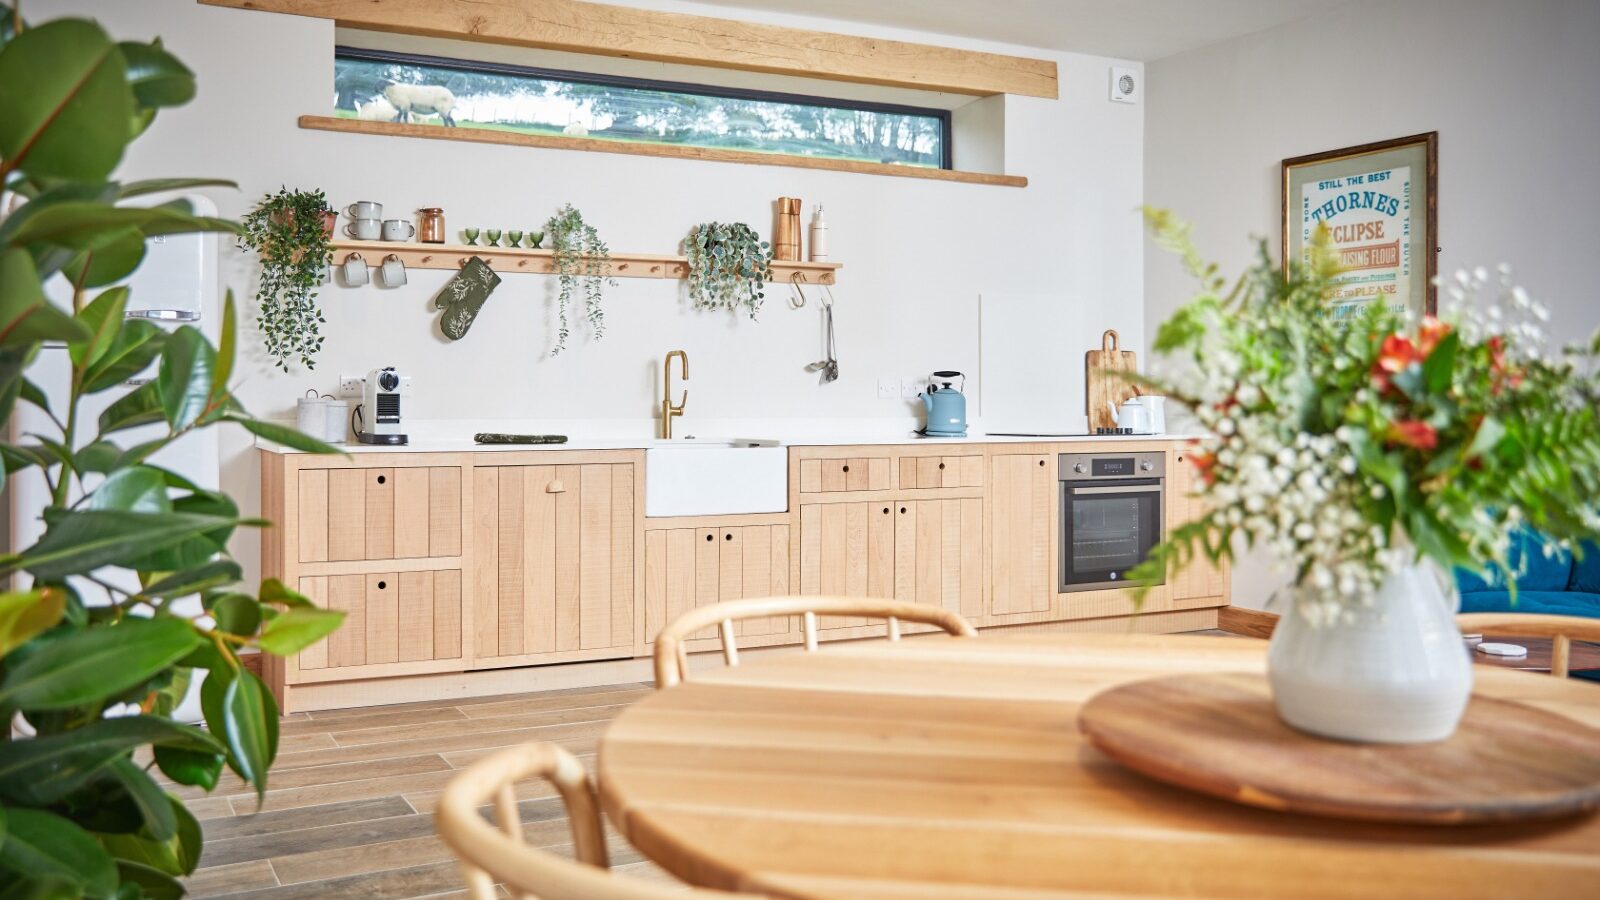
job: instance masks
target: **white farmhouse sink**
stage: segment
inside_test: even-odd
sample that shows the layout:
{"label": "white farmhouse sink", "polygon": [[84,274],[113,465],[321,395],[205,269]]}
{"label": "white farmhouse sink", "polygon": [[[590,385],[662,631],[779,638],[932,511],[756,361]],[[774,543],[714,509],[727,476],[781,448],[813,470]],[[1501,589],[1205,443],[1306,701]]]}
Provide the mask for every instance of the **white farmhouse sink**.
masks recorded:
{"label": "white farmhouse sink", "polygon": [[655,441],[646,449],[645,510],[646,517],[738,514],[780,512],[787,510],[787,450],[776,440],[758,439],[687,438]]}

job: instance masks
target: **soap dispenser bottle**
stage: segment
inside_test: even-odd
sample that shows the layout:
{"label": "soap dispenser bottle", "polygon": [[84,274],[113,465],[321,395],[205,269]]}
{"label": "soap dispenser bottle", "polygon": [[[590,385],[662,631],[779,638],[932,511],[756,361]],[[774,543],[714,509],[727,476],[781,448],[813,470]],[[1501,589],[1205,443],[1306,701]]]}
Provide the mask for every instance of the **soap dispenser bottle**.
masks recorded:
{"label": "soap dispenser bottle", "polygon": [[809,232],[809,260],[814,261],[826,261],[828,257],[827,236],[827,226],[824,216],[824,205],[818,204],[815,209]]}

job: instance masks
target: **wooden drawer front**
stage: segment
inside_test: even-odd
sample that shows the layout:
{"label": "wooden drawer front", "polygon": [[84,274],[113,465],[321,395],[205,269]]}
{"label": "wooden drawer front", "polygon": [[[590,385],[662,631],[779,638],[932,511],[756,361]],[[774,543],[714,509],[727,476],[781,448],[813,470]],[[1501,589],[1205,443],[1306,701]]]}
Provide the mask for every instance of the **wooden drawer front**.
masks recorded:
{"label": "wooden drawer front", "polygon": [[321,606],[346,612],[346,618],[340,628],[299,655],[299,667],[303,670],[461,658],[461,573],[460,569],[377,574],[301,577],[298,589]]}
{"label": "wooden drawer front", "polygon": [[983,486],[983,457],[979,455],[939,456],[899,457],[899,489],[923,489]]}
{"label": "wooden drawer front", "polygon": [[[651,642],[662,628],[692,608],[729,600],[778,596],[788,594],[790,529],[786,524],[716,528],[690,528],[650,531],[645,538],[646,638]],[[791,630],[791,617],[767,617],[736,622],[736,633],[741,636],[784,634]],[[696,639],[717,637],[716,628],[707,628],[692,637]]]}
{"label": "wooden drawer front", "polygon": [[304,562],[395,559],[460,556],[462,535],[461,467],[401,467],[397,468],[309,469],[299,472],[298,499],[299,561]]}
{"label": "wooden drawer front", "polygon": [[482,658],[634,647],[635,465],[627,464],[479,467],[474,469],[474,569],[474,654]]}
{"label": "wooden drawer front", "polygon": [[822,493],[852,491],[872,491],[889,490],[891,486],[890,473],[890,457],[857,457],[842,459],[806,459],[800,461],[800,493]]}

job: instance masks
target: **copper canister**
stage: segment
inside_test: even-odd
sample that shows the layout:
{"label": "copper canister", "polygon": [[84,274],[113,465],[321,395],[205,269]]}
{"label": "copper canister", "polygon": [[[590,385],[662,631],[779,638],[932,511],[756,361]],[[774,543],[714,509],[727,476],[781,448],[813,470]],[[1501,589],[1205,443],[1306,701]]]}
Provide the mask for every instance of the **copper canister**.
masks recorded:
{"label": "copper canister", "polygon": [[423,208],[418,210],[419,215],[417,231],[417,241],[425,243],[445,243],[445,223],[442,208]]}
{"label": "copper canister", "polygon": [[777,201],[777,216],[773,242],[773,259],[798,261],[801,257],[800,237],[801,233],[800,217],[802,200],[798,198],[780,197]]}

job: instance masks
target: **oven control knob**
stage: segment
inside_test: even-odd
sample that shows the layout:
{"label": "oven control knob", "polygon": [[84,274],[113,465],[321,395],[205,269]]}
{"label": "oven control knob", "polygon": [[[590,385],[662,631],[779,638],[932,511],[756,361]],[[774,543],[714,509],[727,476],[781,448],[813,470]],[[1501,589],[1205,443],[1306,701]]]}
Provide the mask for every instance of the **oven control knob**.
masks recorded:
{"label": "oven control knob", "polygon": [[1078,474],[1083,474],[1087,472],[1087,466],[1081,462],[1073,464],[1073,471]]}
{"label": "oven control knob", "polygon": [[1153,470],[1154,466],[1152,461],[1147,460],[1140,462],[1140,469],[1147,472]]}

